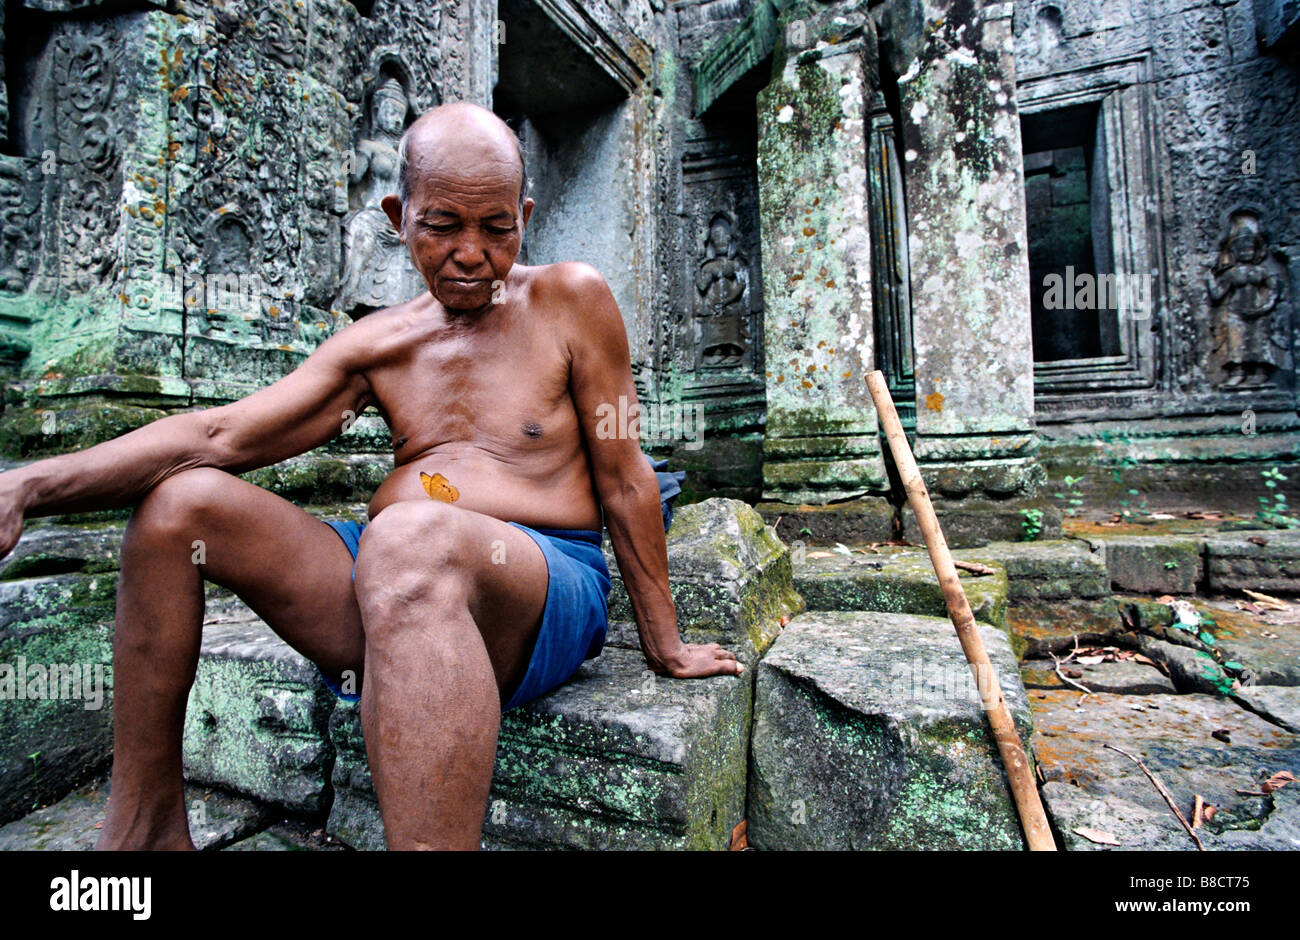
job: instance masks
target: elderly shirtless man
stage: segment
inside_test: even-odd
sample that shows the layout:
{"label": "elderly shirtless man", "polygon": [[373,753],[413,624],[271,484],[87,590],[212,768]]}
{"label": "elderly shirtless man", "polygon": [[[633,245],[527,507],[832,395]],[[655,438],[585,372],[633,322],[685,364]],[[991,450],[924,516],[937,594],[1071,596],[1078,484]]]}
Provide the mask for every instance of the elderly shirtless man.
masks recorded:
{"label": "elderly shirtless man", "polygon": [[[422,115],[403,138],[400,190],[382,203],[430,291],[404,304],[376,312],[333,335],[290,375],[236,403],[166,418],[93,448],[0,474],[0,558],[19,541],[24,517],[137,504],[121,548],[114,648],[114,763],[111,796],[98,848],[191,848],[182,788],[181,742],[185,706],[199,656],[205,579],[232,589],[288,643],[317,664],[336,692],[356,678],[368,758],[390,849],[479,847],[502,710],[557,687],[604,643],[609,576],[600,551],[602,513],[630,596],[646,661],[655,673],[682,678],[741,673],[742,665],[721,646],[682,643],[669,587],[658,482],[636,439],[597,433],[599,406],[635,397],[624,323],[602,275],[580,262],[528,267],[514,264],[532,207],[517,139],[506,125],[484,108],[460,102]],[[370,500],[368,525],[328,524],[234,475],[309,451],[341,433],[346,417],[373,404],[391,428],[396,467]],[[194,540],[205,543],[205,560],[192,561]]]}

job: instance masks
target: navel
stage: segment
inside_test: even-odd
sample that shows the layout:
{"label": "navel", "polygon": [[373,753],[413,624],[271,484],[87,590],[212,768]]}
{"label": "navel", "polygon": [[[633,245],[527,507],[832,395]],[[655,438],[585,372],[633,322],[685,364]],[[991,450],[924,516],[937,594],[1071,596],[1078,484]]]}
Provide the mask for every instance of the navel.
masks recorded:
{"label": "navel", "polygon": [[543,429],[541,425],[533,421],[529,421],[524,424],[522,428],[524,434],[529,437],[535,439],[540,438],[543,433]]}

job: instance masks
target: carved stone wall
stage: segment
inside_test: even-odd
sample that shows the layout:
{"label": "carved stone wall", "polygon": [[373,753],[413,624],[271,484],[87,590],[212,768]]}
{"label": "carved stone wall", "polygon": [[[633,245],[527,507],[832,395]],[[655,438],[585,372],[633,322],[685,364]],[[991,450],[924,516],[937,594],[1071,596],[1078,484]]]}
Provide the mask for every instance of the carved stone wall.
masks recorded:
{"label": "carved stone wall", "polygon": [[751,76],[700,113],[691,76],[703,56],[747,18],[758,5],[752,0],[684,0],[671,6],[673,42],[658,76],[666,115],[656,149],[661,190],[658,319],[652,378],[654,398],[702,421],[707,443],[678,441],[668,450],[690,471],[686,485],[753,501],[761,496],[761,430],[765,414],[762,265],[758,211],[756,94],[770,77],[770,68],[756,67]]}
{"label": "carved stone wall", "polygon": [[[29,404],[107,395],[130,407],[201,404],[241,397],[290,370],[335,329],[373,307],[385,289],[389,303],[418,293],[424,286],[375,213],[375,201],[392,185],[395,139],[415,114],[450,97],[490,101],[492,8],[479,0],[451,5],[384,0],[358,7],[344,0],[184,1],[173,8],[119,12],[89,4],[76,16],[60,15],[78,4],[8,6],[6,29],[31,37],[8,72],[27,79],[6,89],[11,131],[0,163],[0,362]],[[41,449],[22,435],[23,407],[9,407],[4,421],[19,437],[18,450]]]}
{"label": "carved stone wall", "polygon": [[[1221,414],[1229,426],[1239,424],[1242,410],[1274,414],[1273,424],[1294,425],[1295,289],[1300,266],[1300,76],[1293,62],[1262,49],[1256,25],[1259,0],[1225,3],[1172,0],[1018,0],[1015,15],[1018,91],[1024,111],[1040,113],[1093,102],[1111,124],[1099,145],[1096,172],[1110,172],[1116,271],[1151,278],[1150,309],[1119,323],[1128,358],[1121,366],[1038,367],[1036,405],[1039,423]],[[1126,192],[1131,210],[1120,205]]]}

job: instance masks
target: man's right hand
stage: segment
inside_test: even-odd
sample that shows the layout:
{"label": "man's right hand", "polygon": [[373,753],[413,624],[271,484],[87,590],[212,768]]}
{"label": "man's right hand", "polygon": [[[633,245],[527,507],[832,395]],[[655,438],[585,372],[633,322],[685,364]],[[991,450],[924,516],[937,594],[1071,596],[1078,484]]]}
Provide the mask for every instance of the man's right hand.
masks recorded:
{"label": "man's right hand", "polygon": [[5,480],[6,474],[0,474],[0,559],[8,556],[20,539],[25,521],[20,493],[17,492],[17,488]]}

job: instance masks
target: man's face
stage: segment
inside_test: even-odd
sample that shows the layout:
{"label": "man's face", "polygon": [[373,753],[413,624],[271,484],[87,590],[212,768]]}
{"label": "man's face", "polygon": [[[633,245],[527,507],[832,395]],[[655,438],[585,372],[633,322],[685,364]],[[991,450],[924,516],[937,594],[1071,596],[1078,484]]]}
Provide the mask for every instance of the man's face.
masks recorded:
{"label": "man's face", "polygon": [[470,312],[484,308],[494,300],[494,282],[504,282],[518,255],[525,225],[533,207],[532,199],[525,200],[521,214],[518,200],[520,183],[518,164],[507,161],[491,161],[475,169],[440,166],[426,173],[412,173],[408,202],[403,206],[395,195],[384,198],[383,206],[410,252],[412,259],[434,296],[446,309]]}

